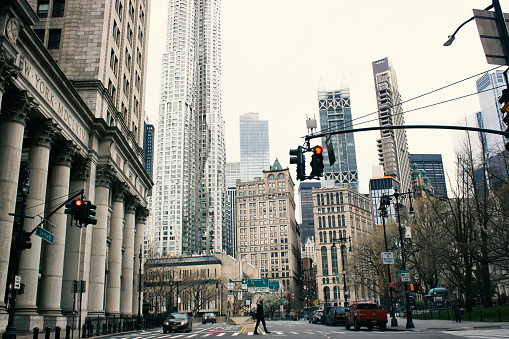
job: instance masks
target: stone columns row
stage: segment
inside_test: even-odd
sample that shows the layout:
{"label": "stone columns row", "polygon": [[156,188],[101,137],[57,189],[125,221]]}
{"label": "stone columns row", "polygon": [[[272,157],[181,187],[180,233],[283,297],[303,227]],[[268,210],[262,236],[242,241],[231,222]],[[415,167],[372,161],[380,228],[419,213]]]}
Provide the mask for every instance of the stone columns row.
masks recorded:
{"label": "stone columns row", "polygon": [[16,93],[12,93],[13,98],[7,102],[3,102],[4,86],[6,79],[4,72],[0,70],[0,106],[2,107],[0,117],[0,160],[0,201],[0,314],[6,314],[6,307],[4,301],[5,290],[7,283],[7,276],[9,261],[13,227],[13,216],[8,214],[15,211],[23,141],[23,137],[29,113],[36,108],[32,98],[29,97],[26,92]]}

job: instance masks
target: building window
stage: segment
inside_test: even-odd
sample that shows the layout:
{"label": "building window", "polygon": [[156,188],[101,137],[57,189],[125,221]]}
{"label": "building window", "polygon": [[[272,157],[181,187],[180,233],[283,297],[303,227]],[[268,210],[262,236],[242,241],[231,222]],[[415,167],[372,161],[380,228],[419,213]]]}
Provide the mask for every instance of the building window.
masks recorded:
{"label": "building window", "polygon": [[37,14],[39,17],[40,18],[45,18],[48,16],[49,8],[49,0],[40,0],[38,1],[37,10]]}
{"label": "building window", "polygon": [[327,249],[324,245],[321,249],[322,268],[322,274],[323,276],[327,276],[329,275],[328,266],[328,262]]}
{"label": "building window", "polygon": [[62,17],[64,16],[65,0],[54,0],[53,2],[53,6],[52,17]]}
{"label": "building window", "polygon": [[61,34],[61,29],[51,29],[53,30],[49,30],[48,47],[46,48],[51,49],[58,49],[60,44]]}
{"label": "building window", "polygon": [[44,43],[45,35],[45,30],[43,29],[38,29],[33,31],[35,32],[35,33],[41,42]]}

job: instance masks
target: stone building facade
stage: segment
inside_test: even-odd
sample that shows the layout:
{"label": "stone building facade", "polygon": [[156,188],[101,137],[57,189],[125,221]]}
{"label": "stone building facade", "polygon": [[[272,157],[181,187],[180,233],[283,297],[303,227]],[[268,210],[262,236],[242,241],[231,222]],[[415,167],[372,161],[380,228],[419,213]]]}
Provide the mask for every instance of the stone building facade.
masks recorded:
{"label": "stone building facade", "polygon": [[248,262],[261,270],[261,277],[279,281],[280,287],[287,293],[299,293],[299,278],[301,253],[300,248],[300,232],[295,217],[294,184],[288,169],[283,169],[277,160],[269,170],[263,171],[263,178],[257,178],[253,181],[236,183],[237,193],[236,199],[237,217],[237,256],[240,260]]}
{"label": "stone building facade", "polygon": [[[151,305],[150,312],[154,314],[169,312],[184,312],[199,315],[206,312],[214,312],[218,314],[231,314],[232,304],[228,302],[228,293],[234,295],[234,302],[238,301],[240,286],[239,282],[243,279],[257,279],[260,275],[260,270],[248,263],[236,259],[224,253],[217,253],[213,255],[190,256],[148,259],[145,266],[146,277],[145,282],[145,301]],[[234,292],[228,290],[228,284],[231,280],[236,287]],[[240,303],[244,302],[241,298]]]}
{"label": "stone building facade", "polygon": [[[365,289],[354,283],[359,277],[352,277],[353,270],[348,268],[352,263],[350,249],[354,249],[358,239],[373,233],[373,224],[370,209],[370,202],[368,197],[349,188],[337,187],[325,187],[318,189],[313,189],[313,204],[315,220],[317,279],[318,300],[321,305],[344,305],[345,302],[373,300],[373,296]],[[346,286],[347,298],[345,298],[345,284]]]}
{"label": "stone building facade", "polygon": [[[26,200],[26,214],[36,218],[24,218],[23,228],[30,233],[39,224],[54,235],[53,243],[46,242],[33,234],[31,238],[32,247],[22,252],[19,273],[25,292],[16,299],[15,327],[19,330],[58,326],[65,327],[70,321],[74,305],[73,282],[83,280],[86,287],[81,306],[82,321],[87,315],[102,316],[112,314],[137,315],[139,258],[147,209],[147,193],[153,184],[142,164],[143,157],[142,142],[143,105],[144,61],[130,67],[125,60],[117,61],[116,75],[110,68],[111,49],[124,56],[131,55],[133,64],[136,49],[142,58],[146,48],[144,43],[147,33],[149,0],[131,1],[122,8],[122,2],[6,0],[0,3],[0,296],[0,331],[7,325],[7,301],[13,282],[13,256],[11,252],[16,244],[20,219],[9,214],[20,211],[20,188],[25,170],[29,168],[29,194]],[[70,219],[62,207],[50,216],[51,211],[82,189],[86,199],[96,205],[97,224],[81,228],[70,225]],[[119,85],[125,78],[125,92]],[[110,47],[118,43],[122,48]],[[116,83],[119,91],[112,91]],[[49,221],[40,223],[43,217]]]}

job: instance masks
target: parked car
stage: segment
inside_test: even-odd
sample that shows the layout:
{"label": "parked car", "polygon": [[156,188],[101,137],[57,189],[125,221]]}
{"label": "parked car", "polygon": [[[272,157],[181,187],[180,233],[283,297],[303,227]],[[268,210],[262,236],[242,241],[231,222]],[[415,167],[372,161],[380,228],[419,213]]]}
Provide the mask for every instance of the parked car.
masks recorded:
{"label": "parked car", "polygon": [[317,323],[324,323],[324,315],[323,311],[315,311],[310,319],[310,321],[308,322],[316,324]]}
{"label": "parked car", "polygon": [[205,324],[209,322],[215,324],[216,322],[216,317],[214,313],[204,313],[202,317],[202,324]]}
{"label": "parked car", "polygon": [[163,333],[171,332],[175,331],[190,332],[192,329],[192,322],[190,317],[185,313],[171,313],[166,319],[163,324]]}
{"label": "parked car", "polygon": [[335,307],[330,308],[328,312],[325,317],[325,324],[331,326],[340,325],[344,325],[346,321],[346,313],[348,310],[348,308],[337,306],[333,306]]}
{"label": "parked car", "polygon": [[376,303],[354,303],[348,310],[345,325],[345,329],[350,329],[350,326],[353,326],[355,330],[359,330],[361,326],[365,326],[370,330],[374,327],[379,327],[380,331],[385,331],[387,324],[387,311],[380,309]]}

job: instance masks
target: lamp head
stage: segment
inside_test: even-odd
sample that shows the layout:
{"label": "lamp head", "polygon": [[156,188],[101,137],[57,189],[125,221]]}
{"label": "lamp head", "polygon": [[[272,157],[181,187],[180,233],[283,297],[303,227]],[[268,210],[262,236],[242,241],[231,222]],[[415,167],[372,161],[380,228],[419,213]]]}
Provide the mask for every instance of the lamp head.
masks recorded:
{"label": "lamp head", "polygon": [[448,36],[449,39],[442,45],[446,46],[450,46],[453,42],[455,40],[455,36],[453,34],[452,36]]}

